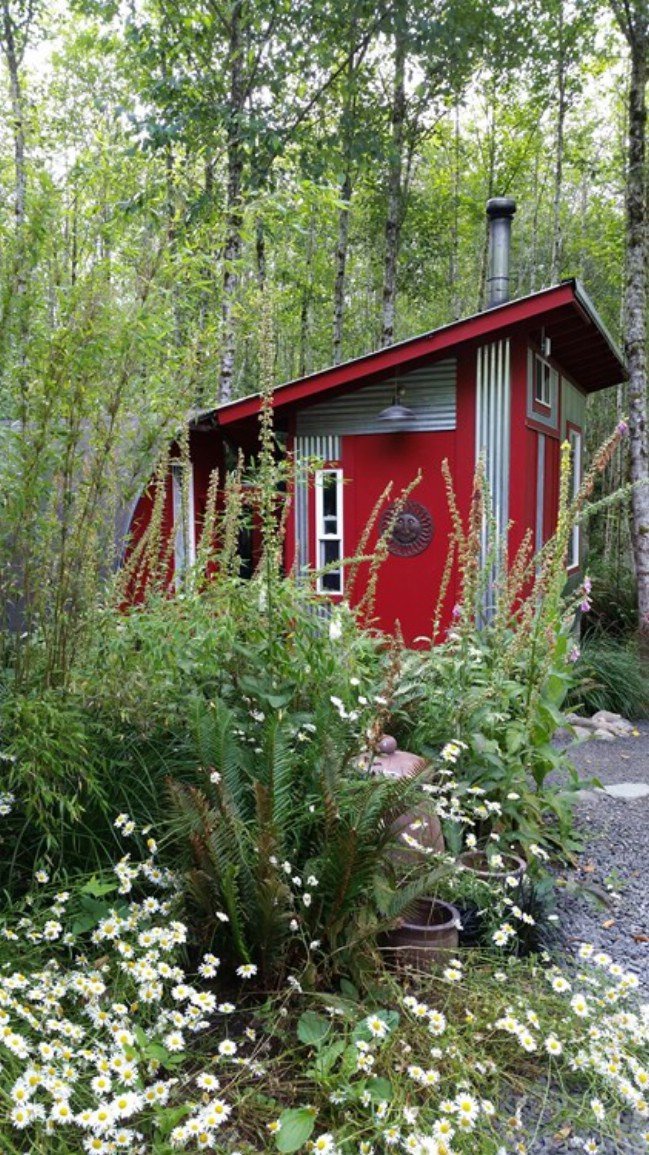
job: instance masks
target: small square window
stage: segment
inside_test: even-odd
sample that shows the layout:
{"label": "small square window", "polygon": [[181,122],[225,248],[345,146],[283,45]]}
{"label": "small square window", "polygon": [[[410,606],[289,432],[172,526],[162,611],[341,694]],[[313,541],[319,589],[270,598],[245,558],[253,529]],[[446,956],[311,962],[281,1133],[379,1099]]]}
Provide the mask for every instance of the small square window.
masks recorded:
{"label": "small square window", "polygon": [[541,358],[537,356],[535,360],[534,389],[534,398],[535,402],[548,408],[552,406],[551,385],[552,373],[551,366]]}

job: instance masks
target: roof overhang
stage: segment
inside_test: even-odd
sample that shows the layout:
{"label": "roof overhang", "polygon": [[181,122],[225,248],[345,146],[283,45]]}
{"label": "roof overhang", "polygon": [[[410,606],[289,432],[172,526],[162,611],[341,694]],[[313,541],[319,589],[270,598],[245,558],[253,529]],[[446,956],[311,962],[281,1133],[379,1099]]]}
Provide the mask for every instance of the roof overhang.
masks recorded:
{"label": "roof overhang", "polygon": [[[462,345],[498,339],[504,329],[511,331],[525,329],[550,338],[553,357],[580,388],[589,393],[618,384],[628,377],[623,357],[599,317],[583,286],[577,280],[567,280],[557,286],[511,301],[416,337],[282,385],[273,390],[272,403],[275,410],[315,401],[397,373],[402,374],[430,359],[452,355]],[[192,416],[192,422],[198,425],[208,421],[224,428],[259,414],[261,394],[257,393]]]}

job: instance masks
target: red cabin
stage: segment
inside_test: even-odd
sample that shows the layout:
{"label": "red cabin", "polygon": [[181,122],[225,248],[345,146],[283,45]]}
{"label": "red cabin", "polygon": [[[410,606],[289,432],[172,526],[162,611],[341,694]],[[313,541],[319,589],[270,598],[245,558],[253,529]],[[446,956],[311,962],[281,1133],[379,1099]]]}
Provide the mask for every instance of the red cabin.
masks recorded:
{"label": "red cabin", "polygon": [[[476,460],[484,454],[498,528],[514,523],[514,548],[530,528],[537,548],[553,533],[557,515],[561,442],[567,439],[573,448],[574,486],[580,483],[587,395],[626,379],[624,362],[581,285],[573,279],[520,299],[498,301],[507,292],[497,233],[492,235],[491,304],[485,311],[411,339],[276,388],[273,394],[275,426],[295,460],[317,458],[322,464],[312,485],[295,481],[285,567],[316,571],[327,565],[317,584],[325,603],[345,599],[346,571],[334,563],[354,552],[376,502],[388,483],[393,481],[395,498],[421,470],[422,478],[405,507],[392,535],[389,555],[381,571],[376,606],[378,625],[390,632],[398,618],[407,643],[430,633],[446,555],[450,523],[441,468],[447,458],[461,507],[468,508]],[[189,433],[191,470],[188,533],[180,533],[182,488],[177,466],[171,469],[169,510],[176,523],[175,565],[180,569],[191,559],[197,524],[201,522],[211,470],[224,471],[226,447],[256,453],[260,396],[255,394],[193,417]],[[507,237],[514,203],[500,197],[487,208]],[[577,529],[570,544],[569,572],[579,570],[582,545]],[[134,522],[140,526],[146,515],[144,496]],[[452,588],[447,599],[448,612],[457,598]]]}

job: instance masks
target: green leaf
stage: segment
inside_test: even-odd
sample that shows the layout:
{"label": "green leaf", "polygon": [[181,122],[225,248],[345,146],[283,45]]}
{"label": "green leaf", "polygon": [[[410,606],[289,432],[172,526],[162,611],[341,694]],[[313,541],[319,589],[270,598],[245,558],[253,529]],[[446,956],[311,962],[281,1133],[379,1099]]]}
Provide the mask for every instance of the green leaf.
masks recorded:
{"label": "green leaf", "polygon": [[160,1132],[161,1136],[168,1136],[176,1125],[177,1126],[189,1113],[190,1109],[190,1104],[183,1104],[179,1106],[163,1108],[156,1111],[156,1125]]}
{"label": "green leaf", "polygon": [[342,1055],[346,1048],[345,1040],[339,1039],[319,1051],[314,1066],[313,1070],[316,1077],[326,1078],[330,1074],[338,1059]]}
{"label": "green leaf", "polygon": [[315,1111],[311,1108],[299,1108],[284,1111],[280,1117],[280,1128],[276,1136],[276,1148],[285,1155],[295,1152],[307,1142],[313,1131],[315,1123]]}
{"label": "green leaf", "polygon": [[302,1014],[299,1020],[297,1029],[298,1037],[302,1043],[312,1046],[319,1047],[329,1032],[330,1030],[330,1021],[322,1016],[313,1011],[307,1011]]}
{"label": "green leaf", "polygon": [[343,977],[340,981],[340,986],[341,992],[345,998],[351,1001],[358,1002],[359,1000],[359,993],[355,985],[349,980]]}
{"label": "green leaf", "polygon": [[149,1039],[145,1031],[140,1026],[136,1024],[134,1030],[134,1034],[138,1046],[141,1050],[145,1050],[149,1044]]}
{"label": "green leaf", "polygon": [[525,734],[522,727],[516,725],[512,725],[507,727],[505,734],[505,742],[508,753],[513,754],[518,752],[521,748],[525,739]]}
{"label": "green leaf", "polygon": [[95,898],[99,898],[107,894],[117,891],[117,882],[108,880],[102,881],[94,876],[80,888],[81,895],[89,895]]}
{"label": "green leaf", "polygon": [[270,706],[274,709],[280,709],[288,705],[291,700],[293,695],[292,691],[281,694],[270,694],[267,696],[267,700]]}
{"label": "green leaf", "polygon": [[371,1098],[373,1103],[378,1103],[384,1101],[390,1101],[392,1097],[392,1087],[390,1081],[385,1078],[377,1077],[366,1081],[365,1087]]}
{"label": "green leaf", "polygon": [[564,675],[553,673],[548,678],[544,690],[544,697],[556,706],[560,706],[564,700],[570,684],[570,679]]}

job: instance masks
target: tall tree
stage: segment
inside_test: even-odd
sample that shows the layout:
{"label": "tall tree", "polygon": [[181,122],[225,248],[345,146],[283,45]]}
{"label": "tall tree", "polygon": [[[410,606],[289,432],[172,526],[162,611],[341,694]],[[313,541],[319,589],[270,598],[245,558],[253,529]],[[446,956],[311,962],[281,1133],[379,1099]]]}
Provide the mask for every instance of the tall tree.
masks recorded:
{"label": "tall tree", "polygon": [[[26,221],[27,199],[26,112],[22,70],[23,62],[34,20],[36,0],[1,0],[0,15],[0,51],[5,60],[9,81],[11,112],[10,122],[13,141],[14,185],[13,191],[14,205],[13,266],[0,311],[0,338],[7,336],[14,345],[14,359],[24,364],[26,332],[25,303],[24,299],[27,281]],[[11,324],[12,317],[17,317],[17,324]],[[24,405],[22,419],[26,418]]]}
{"label": "tall tree", "polygon": [[631,477],[634,484],[632,503],[633,519],[633,543],[641,634],[645,643],[649,646],[649,440],[647,428],[646,344],[647,338],[647,249],[646,92],[649,57],[649,3],[645,0],[609,0],[619,27],[627,42],[630,60],[630,75],[628,99],[628,141],[626,185],[626,279],[624,295],[625,349],[629,373],[629,426]]}

